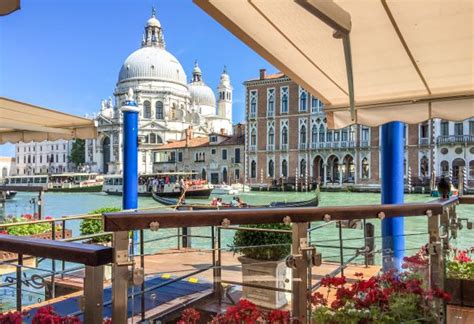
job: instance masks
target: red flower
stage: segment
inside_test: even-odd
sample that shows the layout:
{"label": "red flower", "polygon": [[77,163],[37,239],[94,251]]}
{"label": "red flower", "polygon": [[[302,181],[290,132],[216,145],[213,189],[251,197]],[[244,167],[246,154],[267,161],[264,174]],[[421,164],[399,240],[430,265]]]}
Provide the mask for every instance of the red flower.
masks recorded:
{"label": "red flower", "polygon": [[454,257],[454,260],[460,263],[467,263],[472,261],[473,260],[469,257],[468,252],[469,251],[465,250],[460,252]]}
{"label": "red flower", "polygon": [[267,317],[268,323],[277,324],[289,324],[290,322],[290,313],[289,311],[277,310],[272,310],[268,315]]}
{"label": "red flower", "polygon": [[331,277],[327,276],[321,279],[321,286],[326,287],[332,287],[343,286],[345,283],[346,285],[346,279],[344,276],[338,277]]}
{"label": "red flower", "polygon": [[7,234],[9,233],[5,230],[0,230],[0,234]]}
{"label": "red flower", "polygon": [[320,292],[316,292],[312,294],[311,301],[314,306],[322,305],[325,306],[327,305],[327,300]]}
{"label": "red flower", "polygon": [[176,323],[181,324],[196,324],[200,317],[201,316],[199,312],[193,308],[187,308],[189,309],[186,309],[182,312],[181,319]]}

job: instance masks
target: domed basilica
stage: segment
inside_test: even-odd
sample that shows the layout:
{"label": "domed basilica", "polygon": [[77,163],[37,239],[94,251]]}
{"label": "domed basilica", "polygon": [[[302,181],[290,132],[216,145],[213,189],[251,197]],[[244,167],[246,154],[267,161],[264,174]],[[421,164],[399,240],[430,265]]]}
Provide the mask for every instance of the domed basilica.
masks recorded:
{"label": "domed basilica", "polygon": [[100,111],[96,118],[98,125],[98,138],[86,142],[86,164],[91,165],[91,171],[106,173],[122,173],[122,114],[120,110],[130,87],[132,88],[140,108],[139,117],[139,173],[151,173],[154,160],[152,150],[158,146],[171,141],[185,139],[186,131],[191,132],[194,137],[207,136],[211,133],[232,134],[232,87],[225,66],[221,75],[219,84],[217,88],[218,98],[216,98],[214,91],[204,82],[201,70],[196,60],[192,73],[192,77],[189,83],[184,69],[176,57],[166,50],[163,29],[153,9],[151,18],[147,21],[140,48],[127,57],[120,70],[118,80],[113,95],[114,99],[103,100]]}

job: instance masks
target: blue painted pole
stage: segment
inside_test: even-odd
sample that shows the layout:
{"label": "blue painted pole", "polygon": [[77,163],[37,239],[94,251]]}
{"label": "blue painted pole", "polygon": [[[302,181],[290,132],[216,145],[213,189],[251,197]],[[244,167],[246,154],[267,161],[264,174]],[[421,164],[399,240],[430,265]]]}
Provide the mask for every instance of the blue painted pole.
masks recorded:
{"label": "blue painted pole", "polygon": [[[128,94],[127,99],[121,109],[123,113],[123,186],[122,205],[123,209],[138,209],[138,115],[139,109],[137,104],[133,97],[133,91],[130,87]],[[136,235],[134,235],[133,243],[137,240]]]}
{"label": "blue painted pole", "polygon": [[[403,139],[404,125],[402,122],[390,122],[382,126],[381,143],[382,189],[382,204],[398,204],[404,202],[404,143]],[[393,269],[401,270],[401,266],[403,261],[405,247],[404,230],[404,221],[403,217],[398,217],[382,220],[382,230],[383,266],[384,270]]]}

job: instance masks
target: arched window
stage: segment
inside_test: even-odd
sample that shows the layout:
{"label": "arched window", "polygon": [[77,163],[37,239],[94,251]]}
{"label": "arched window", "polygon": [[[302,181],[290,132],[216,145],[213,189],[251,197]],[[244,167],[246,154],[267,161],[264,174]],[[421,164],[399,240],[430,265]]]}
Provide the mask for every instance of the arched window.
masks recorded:
{"label": "arched window", "polygon": [[270,127],[268,133],[268,145],[274,145],[274,131],[273,127]]}
{"label": "arched window", "polygon": [[288,145],[288,129],[285,125],[282,130],[282,144],[286,145],[287,143]]}
{"label": "arched window", "polygon": [[255,115],[254,116],[256,115],[256,98],[254,97],[252,97],[251,102],[251,112],[250,110],[251,115]]}
{"label": "arched window", "polygon": [[153,133],[151,133],[150,136],[150,142],[151,144],[155,144],[156,142],[156,135]]}
{"label": "arched window", "polygon": [[251,178],[256,178],[256,161],[254,160],[252,160],[251,165]]}
{"label": "arched window", "polygon": [[446,176],[449,174],[449,162],[445,160],[440,163],[441,175]]}
{"label": "arched window", "polygon": [[149,101],[145,101],[144,104],[144,118],[150,119],[151,117],[151,103]]}
{"label": "arched window", "polygon": [[318,136],[317,125],[315,124],[313,124],[311,134],[311,139],[312,143],[316,143],[317,142]]}
{"label": "arched window", "polygon": [[369,165],[368,160],[367,158],[363,158],[362,163],[362,178],[364,179],[368,179],[369,177]]}
{"label": "arched window", "polygon": [[474,160],[471,160],[469,163],[469,177],[470,179],[474,179]]}
{"label": "arched window", "polygon": [[303,124],[300,128],[300,143],[302,144],[306,144],[306,126],[304,125]]}
{"label": "arched window", "polygon": [[272,178],[274,177],[274,164],[273,160],[269,160],[268,165],[268,176]]}
{"label": "arched window", "polygon": [[307,109],[307,96],[306,91],[301,91],[300,96],[300,111],[306,111]]}
{"label": "arched window", "polygon": [[288,111],[288,95],[287,91],[283,93],[282,92],[281,107],[281,112],[283,113],[287,113]]}
{"label": "arched window", "polygon": [[201,179],[203,180],[207,180],[207,176],[206,171],[205,169],[202,169],[201,175]]}
{"label": "arched window", "polygon": [[459,173],[461,172],[461,168],[465,167],[465,161],[461,158],[455,158],[457,159],[453,160],[452,164],[453,174],[452,172],[453,177],[452,182],[456,184],[459,178]]}
{"label": "arched window", "polygon": [[256,128],[252,129],[251,134],[251,146],[256,146],[256,129],[254,129]]}
{"label": "arched window", "polygon": [[307,171],[306,168],[306,160],[304,159],[303,158],[300,162],[300,176],[305,176]]}
{"label": "arched window", "polygon": [[320,125],[319,130],[319,142],[323,143],[324,141],[325,143],[325,133],[324,126],[322,125]]}
{"label": "arched window", "polygon": [[155,118],[160,120],[164,119],[163,102],[159,101],[157,101],[155,105]]}
{"label": "arched window", "polygon": [[224,168],[223,171],[222,176],[223,174],[223,182],[226,183],[228,182],[228,175],[227,168]]}
{"label": "arched window", "polygon": [[282,162],[282,175],[283,177],[287,177],[288,175],[288,166],[287,161],[285,158]]}
{"label": "arched window", "polygon": [[420,176],[424,177],[428,177],[429,175],[429,162],[427,157],[425,156],[423,156],[420,161]]}

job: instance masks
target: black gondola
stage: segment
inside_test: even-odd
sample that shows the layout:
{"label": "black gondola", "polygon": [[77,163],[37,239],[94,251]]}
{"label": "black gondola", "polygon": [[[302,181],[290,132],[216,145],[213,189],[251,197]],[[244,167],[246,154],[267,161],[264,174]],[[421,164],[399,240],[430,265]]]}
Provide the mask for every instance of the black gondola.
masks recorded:
{"label": "black gondola", "polygon": [[[303,201],[289,202],[273,202],[267,205],[252,205],[244,204],[241,208],[276,208],[299,207],[317,207],[319,203],[320,193],[317,188],[315,197],[311,199]],[[177,209],[187,209],[191,208],[194,210],[209,210],[234,209],[240,207],[233,207],[228,204],[221,206],[213,206],[206,204],[196,204],[192,203],[182,202]],[[161,197],[153,193],[152,196],[155,201],[163,205],[172,206],[178,206],[178,199],[171,198]]]}
{"label": "black gondola", "polygon": [[[6,191],[6,199],[11,199],[15,197],[17,193],[17,191]],[[1,197],[1,193],[0,195]]]}

